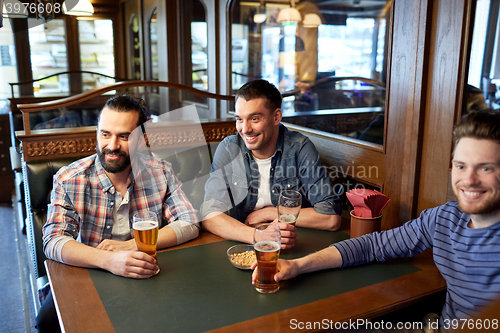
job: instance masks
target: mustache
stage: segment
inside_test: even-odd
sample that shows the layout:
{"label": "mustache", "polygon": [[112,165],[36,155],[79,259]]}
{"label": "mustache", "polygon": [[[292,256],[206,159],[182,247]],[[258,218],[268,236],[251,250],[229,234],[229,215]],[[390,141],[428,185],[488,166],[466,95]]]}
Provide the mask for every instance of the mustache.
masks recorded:
{"label": "mustache", "polygon": [[121,156],[127,156],[126,152],[119,150],[121,149],[112,150],[108,148],[103,148],[101,152],[103,154],[113,154]]}

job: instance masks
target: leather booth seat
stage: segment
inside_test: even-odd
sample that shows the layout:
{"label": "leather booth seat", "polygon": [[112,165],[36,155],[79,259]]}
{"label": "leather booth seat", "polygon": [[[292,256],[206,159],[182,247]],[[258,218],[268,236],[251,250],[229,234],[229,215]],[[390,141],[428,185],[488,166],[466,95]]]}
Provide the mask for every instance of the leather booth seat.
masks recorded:
{"label": "leather booth seat", "polygon": [[[27,233],[30,254],[38,289],[47,282],[46,272],[44,264],[46,258],[43,252],[42,228],[47,219],[47,207],[50,201],[50,196],[52,188],[54,174],[63,166],[68,165],[78,158],[65,158],[61,159],[27,162],[23,162],[23,176],[25,187],[25,196],[27,216]],[[204,186],[210,172],[212,151],[215,152],[216,143],[206,146],[191,148],[176,149],[172,148],[154,152],[153,154],[170,162],[177,177],[183,184],[183,190],[195,209],[199,209],[203,201],[204,193]],[[33,294],[37,294],[35,289]]]}

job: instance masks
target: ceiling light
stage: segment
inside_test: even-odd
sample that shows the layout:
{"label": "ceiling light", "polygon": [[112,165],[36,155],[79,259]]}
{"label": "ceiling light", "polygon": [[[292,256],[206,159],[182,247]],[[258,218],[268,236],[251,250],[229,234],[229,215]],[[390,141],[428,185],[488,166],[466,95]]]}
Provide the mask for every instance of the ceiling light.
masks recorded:
{"label": "ceiling light", "polygon": [[266,21],[267,18],[265,5],[263,0],[261,0],[260,5],[257,9],[257,12],[255,13],[253,18],[254,22],[260,24]]}
{"label": "ceiling light", "polygon": [[257,13],[255,14],[253,19],[255,23],[260,23],[258,24],[265,22],[267,17],[268,16],[264,13]]}
{"label": "ceiling light", "polygon": [[28,11],[21,1],[15,0],[4,0],[3,3],[2,13],[2,17],[7,18],[27,18],[29,13],[28,12]]}
{"label": "ceiling light", "polygon": [[295,8],[295,0],[291,0],[291,7],[282,9],[279,13],[277,19],[278,22],[284,24],[289,23],[293,23],[301,21],[301,15],[299,11]]}
{"label": "ceiling light", "polygon": [[64,13],[68,15],[81,16],[90,16],[94,14],[94,10],[93,6],[90,2],[89,0],[65,0],[62,6],[63,12]]}
{"label": "ceiling light", "polygon": [[308,28],[317,28],[320,24],[321,26],[322,22],[320,18],[317,14],[313,13],[309,13],[304,16],[304,20],[302,21],[303,27]]}

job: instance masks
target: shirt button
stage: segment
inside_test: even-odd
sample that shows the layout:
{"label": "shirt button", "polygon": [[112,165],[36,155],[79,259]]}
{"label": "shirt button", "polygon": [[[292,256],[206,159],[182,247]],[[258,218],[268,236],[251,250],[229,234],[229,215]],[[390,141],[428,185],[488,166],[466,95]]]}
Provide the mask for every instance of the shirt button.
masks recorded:
{"label": "shirt button", "polygon": [[237,182],[234,182],[234,185],[237,185]]}
{"label": "shirt button", "polygon": [[111,202],[110,205],[113,206],[114,204],[114,202]]}
{"label": "shirt button", "polygon": [[292,185],[288,184],[287,187],[290,187]]}
{"label": "shirt button", "polygon": [[275,193],[275,190],[272,190],[272,193]]}
{"label": "shirt button", "polygon": [[109,224],[106,228],[109,229],[110,229],[110,228]]}

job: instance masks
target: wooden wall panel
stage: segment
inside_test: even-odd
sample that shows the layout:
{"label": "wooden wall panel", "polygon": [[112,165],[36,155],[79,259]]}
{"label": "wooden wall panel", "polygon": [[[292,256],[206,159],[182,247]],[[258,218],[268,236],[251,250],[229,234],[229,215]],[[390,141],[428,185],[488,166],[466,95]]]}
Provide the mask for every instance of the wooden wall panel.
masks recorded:
{"label": "wooden wall panel", "polygon": [[422,92],[421,80],[425,73],[425,54],[427,4],[426,0],[415,1],[411,0],[396,0],[394,4],[393,21],[392,50],[389,78],[389,91],[388,114],[386,121],[387,135],[384,162],[384,193],[392,200],[385,209],[382,224],[383,229],[396,227],[411,219],[415,204],[415,194],[418,190],[415,185],[417,176],[420,135]]}

